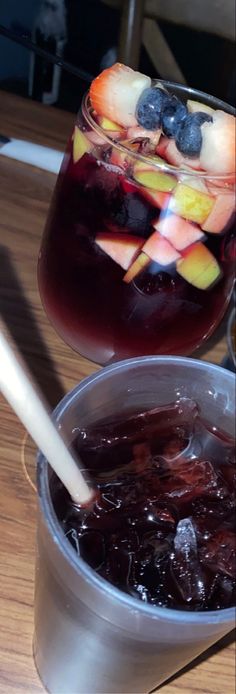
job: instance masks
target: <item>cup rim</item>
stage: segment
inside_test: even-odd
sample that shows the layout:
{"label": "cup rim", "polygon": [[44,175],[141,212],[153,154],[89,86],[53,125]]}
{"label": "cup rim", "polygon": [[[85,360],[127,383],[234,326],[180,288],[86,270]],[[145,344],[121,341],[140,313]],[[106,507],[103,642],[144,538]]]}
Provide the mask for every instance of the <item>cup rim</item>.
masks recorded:
{"label": "cup rim", "polygon": [[[117,149],[124,154],[128,154],[139,161],[146,163],[148,155],[146,156],[138,152],[136,152],[123,145],[118,141],[113,140],[101,127],[94,119],[91,113],[91,107],[88,91],[82,99],[81,108],[83,116],[92,129],[111,146]],[[160,85],[169,89],[185,92],[189,96],[199,97],[202,101],[208,105],[214,104],[217,109],[225,111],[231,115],[236,116],[236,109],[231,105],[218,98],[196,89],[167,80],[153,79],[151,85]],[[187,169],[179,167],[166,163],[162,164],[157,162],[152,162],[152,166],[159,171],[163,171],[173,175],[183,175],[207,180],[211,180],[214,185],[214,180],[220,181],[224,181],[235,174],[234,170],[223,175],[221,174],[211,174],[203,171]]]}
{"label": "cup rim", "polygon": [[[194,611],[180,610],[164,607],[153,606],[143,603],[136,598],[122,591],[101,577],[81,558],[77,554],[64,534],[56,515],[52,502],[49,487],[48,474],[48,463],[40,451],[37,458],[37,483],[38,501],[51,537],[67,561],[78,574],[83,576],[92,588],[116,601],[117,605],[130,610],[141,613],[144,617],[159,621],[194,624],[219,623],[231,623],[235,614],[235,607],[225,608],[218,610]],[[183,357],[151,355],[124,360],[102,368],[85,378],[64,396],[53,411],[52,416],[55,423],[59,424],[64,412],[87,386],[99,381],[106,374],[110,374],[130,366],[138,366],[146,362],[150,364],[163,364],[173,363],[177,365],[188,365],[197,369],[200,365],[204,371],[218,372],[222,371],[234,385],[234,374],[221,366],[200,360]]]}

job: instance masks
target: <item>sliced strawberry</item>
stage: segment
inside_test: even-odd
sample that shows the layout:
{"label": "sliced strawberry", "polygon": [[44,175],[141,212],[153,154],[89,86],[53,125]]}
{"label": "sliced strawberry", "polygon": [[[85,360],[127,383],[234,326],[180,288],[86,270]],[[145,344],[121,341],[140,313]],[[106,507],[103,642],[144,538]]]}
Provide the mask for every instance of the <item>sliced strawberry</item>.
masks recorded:
{"label": "sliced strawberry", "polygon": [[153,224],[154,228],[172,244],[178,251],[182,251],[186,248],[204,237],[204,235],[197,225],[195,225],[174,214],[168,214],[163,216],[160,216],[156,223]]}
{"label": "sliced strawberry", "polygon": [[90,89],[90,97],[91,103],[97,114],[112,120],[126,127],[137,125],[135,114],[137,103],[142,92],[145,88],[149,87],[151,83],[151,79],[141,73],[134,71],[130,68],[120,63],[115,63],[112,67],[105,70],[93,80]]}
{"label": "sliced strawberry", "polygon": [[113,260],[124,269],[127,270],[130,264],[134,261],[135,257],[142,246],[144,242],[144,238],[137,237],[130,234],[119,233],[113,234],[107,232],[103,232],[96,235],[95,241],[100,248]]}

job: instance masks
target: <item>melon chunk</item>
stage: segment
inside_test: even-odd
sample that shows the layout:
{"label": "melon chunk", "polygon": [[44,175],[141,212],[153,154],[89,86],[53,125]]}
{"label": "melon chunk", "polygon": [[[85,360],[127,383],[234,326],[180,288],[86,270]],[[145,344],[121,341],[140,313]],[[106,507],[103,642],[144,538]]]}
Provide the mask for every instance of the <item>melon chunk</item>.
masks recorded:
{"label": "melon chunk", "polygon": [[202,226],[203,230],[209,233],[219,233],[226,229],[235,211],[235,192],[226,191],[224,192],[218,192],[218,193],[215,199],[213,207],[209,215],[206,220]]}
{"label": "melon chunk", "polygon": [[208,115],[212,115],[215,111],[214,109],[206,104],[193,100],[188,100],[187,103],[187,107],[189,112],[192,113],[199,112],[203,113],[207,113]]}
{"label": "melon chunk", "polygon": [[177,272],[189,283],[198,289],[205,290],[210,288],[221,276],[221,271],[217,261],[212,254],[203,243],[197,243],[188,250],[184,255],[184,256],[177,261],[176,266]]}
{"label": "melon chunk", "polygon": [[138,237],[127,234],[121,233],[110,234],[109,232],[102,232],[97,234],[95,241],[102,251],[103,251],[119,265],[124,269],[127,270],[129,266],[133,261],[138,252],[141,248],[144,242],[143,238]]}
{"label": "melon chunk", "polygon": [[204,235],[200,228],[193,224],[174,214],[168,214],[159,218],[157,222],[153,226],[163,236],[179,251],[186,249],[190,245],[195,243],[204,237]]}
{"label": "melon chunk", "polygon": [[226,175],[235,172],[235,117],[220,110],[216,110],[213,116],[213,122],[206,122],[201,126],[202,138],[202,144],[200,156],[200,161],[201,165],[206,171],[210,173]]}
{"label": "melon chunk", "polygon": [[199,224],[203,224],[209,215],[214,205],[214,198],[208,194],[206,194],[180,182],[179,181],[170,199],[169,207],[172,211],[188,220]]}
{"label": "melon chunk", "polygon": [[92,144],[82,131],[76,126],[75,125],[74,131],[72,136],[73,144],[73,159],[74,163],[77,163],[82,156],[86,153],[90,152],[92,150],[93,146]]}

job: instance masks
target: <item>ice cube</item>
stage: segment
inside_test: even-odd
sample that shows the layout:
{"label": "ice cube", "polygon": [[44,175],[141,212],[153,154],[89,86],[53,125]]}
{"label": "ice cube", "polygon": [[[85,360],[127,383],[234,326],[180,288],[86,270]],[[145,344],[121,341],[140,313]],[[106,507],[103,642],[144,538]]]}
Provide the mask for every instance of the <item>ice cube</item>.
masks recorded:
{"label": "ice cube", "polygon": [[199,561],[196,535],[191,518],[184,518],[178,523],[174,540],[174,551],[171,556],[171,572],[178,591],[184,602],[190,604],[202,604],[205,600],[205,590],[204,579]]}

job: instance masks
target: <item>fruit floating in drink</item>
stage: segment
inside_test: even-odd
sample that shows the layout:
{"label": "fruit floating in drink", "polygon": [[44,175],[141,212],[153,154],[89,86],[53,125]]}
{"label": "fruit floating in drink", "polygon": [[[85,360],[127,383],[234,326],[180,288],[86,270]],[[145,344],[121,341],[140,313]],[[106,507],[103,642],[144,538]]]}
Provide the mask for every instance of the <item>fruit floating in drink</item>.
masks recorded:
{"label": "fruit floating in drink", "polygon": [[39,287],[47,314],[64,340],[80,353],[101,364],[138,355],[153,354],[189,354],[204,342],[221,320],[229,302],[234,279],[235,240],[233,234],[235,207],[235,119],[232,108],[206,95],[173,84],[153,81],[149,77],[120,64],[116,64],[100,74],[92,83],[78,116],[58,179],[39,258]]}
{"label": "fruit floating in drink", "polygon": [[122,419],[99,422],[84,430],[78,430],[74,446],[79,453],[98,492],[96,502],[89,508],[84,509],[73,506],[70,497],[57,478],[52,478],[51,491],[56,514],[67,537],[79,555],[102,577],[130,595],[150,605],[185,610],[216,610],[236,605],[236,559],[235,504],[236,481],[235,466],[235,442],[229,436],[212,428],[202,420],[195,403],[187,398],[147,412],[139,412]]}

